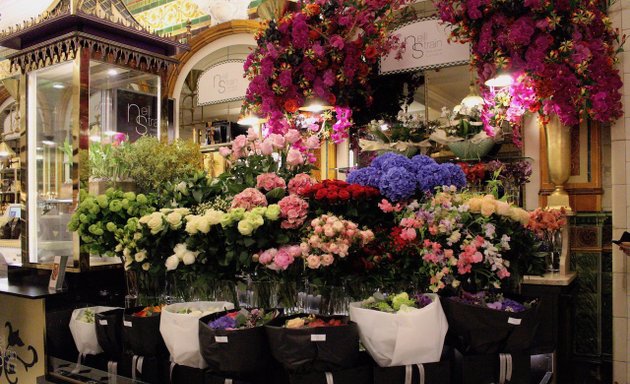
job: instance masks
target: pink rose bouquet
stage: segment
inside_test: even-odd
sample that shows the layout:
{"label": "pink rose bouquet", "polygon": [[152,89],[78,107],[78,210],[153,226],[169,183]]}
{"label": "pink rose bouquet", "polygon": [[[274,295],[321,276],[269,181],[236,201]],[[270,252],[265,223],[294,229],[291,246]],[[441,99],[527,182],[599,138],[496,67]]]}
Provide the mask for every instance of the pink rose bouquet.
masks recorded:
{"label": "pink rose bouquet", "polygon": [[293,264],[295,260],[301,257],[302,252],[299,245],[289,245],[278,248],[271,248],[253,256],[255,261],[269,269],[276,271],[286,270]]}
{"label": "pink rose bouquet", "polygon": [[254,188],[246,188],[245,190],[238,194],[234,196],[231,204],[231,208],[242,208],[246,210],[250,210],[256,207],[264,207],[268,205],[266,197],[258,190]]}

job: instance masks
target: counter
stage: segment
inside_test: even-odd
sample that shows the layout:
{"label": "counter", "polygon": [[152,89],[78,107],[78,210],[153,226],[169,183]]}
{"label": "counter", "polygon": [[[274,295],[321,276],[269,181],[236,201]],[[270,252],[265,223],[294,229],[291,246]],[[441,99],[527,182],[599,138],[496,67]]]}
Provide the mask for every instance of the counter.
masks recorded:
{"label": "counter", "polygon": [[10,283],[8,278],[1,278],[0,283],[0,341],[0,356],[4,362],[6,370],[5,375],[0,376],[0,384],[22,384],[35,383],[37,378],[45,373],[45,357],[46,313],[45,298],[62,294],[57,292],[49,292],[47,287],[23,283]]}

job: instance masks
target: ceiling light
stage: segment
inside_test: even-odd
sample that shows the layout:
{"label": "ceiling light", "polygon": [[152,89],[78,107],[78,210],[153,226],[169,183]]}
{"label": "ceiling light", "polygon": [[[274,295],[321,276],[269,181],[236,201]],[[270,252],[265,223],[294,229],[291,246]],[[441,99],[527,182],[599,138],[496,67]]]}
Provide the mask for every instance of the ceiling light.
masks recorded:
{"label": "ceiling light", "polygon": [[0,157],[11,157],[15,156],[15,152],[5,143],[7,142],[4,142],[0,143]]}
{"label": "ceiling light", "polygon": [[507,87],[513,84],[514,80],[512,76],[510,74],[504,73],[500,73],[494,77],[486,81],[485,84],[486,86],[494,88],[498,88]]}
{"label": "ceiling light", "polygon": [[266,122],[268,120],[266,119],[254,114],[250,114],[248,115],[242,115],[237,122],[237,124],[247,126],[252,126],[261,124]]}
{"label": "ceiling light", "polygon": [[468,108],[480,107],[484,105],[484,99],[480,96],[476,86],[472,81],[469,88],[469,94],[463,98],[460,104]]}
{"label": "ceiling light", "polygon": [[308,112],[319,113],[324,111],[333,109],[333,106],[325,104],[322,100],[314,97],[309,97],[303,106],[298,109],[301,111]]}
{"label": "ceiling light", "polygon": [[54,85],[53,83],[53,88],[58,89],[64,89],[65,87],[65,85],[60,83],[55,83]]}
{"label": "ceiling light", "polygon": [[118,75],[118,71],[115,69],[109,69],[107,72],[108,75],[110,76],[114,76]]}

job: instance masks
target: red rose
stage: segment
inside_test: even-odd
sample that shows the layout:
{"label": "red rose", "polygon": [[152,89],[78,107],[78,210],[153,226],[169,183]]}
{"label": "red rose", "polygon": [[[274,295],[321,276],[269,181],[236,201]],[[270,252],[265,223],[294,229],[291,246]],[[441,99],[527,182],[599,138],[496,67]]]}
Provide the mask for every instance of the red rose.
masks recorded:
{"label": "red rose", "polygon": [[338,192],[333,190],[333,191],[328,192],[327,196],[328,200],[337,200],[339,197]]}
{"label": "red rose", "polygon": [[321,200],[327,197],[327,195],[326,190],[322,189],[319,189],[315,194],[315,199],[320,200]]}
{"label": "red rose", "polygon": [[350,198],[350,194],[347,190],[343,189],[339,191],[338,195],[340,199],[344,200],[348,200]]}
{"label": "red rose", "polygon": [[308,34],[310,39],[312,40],[316,40],[320,37],[320,33],[318,31],[314,30],[309,30]]}
{"label": "red rose", "polygon": [[290,99],[284,102],[284,109],[289,113],[293,113],[297,111],[299,107],[299,106],[296,100],[294,99]]}
{"label": "red rose", "polygon": [[375,47],[373,46],[368,46],[365,51],[365,57],[369,59],[371,59],[377,56],[377,51]]}

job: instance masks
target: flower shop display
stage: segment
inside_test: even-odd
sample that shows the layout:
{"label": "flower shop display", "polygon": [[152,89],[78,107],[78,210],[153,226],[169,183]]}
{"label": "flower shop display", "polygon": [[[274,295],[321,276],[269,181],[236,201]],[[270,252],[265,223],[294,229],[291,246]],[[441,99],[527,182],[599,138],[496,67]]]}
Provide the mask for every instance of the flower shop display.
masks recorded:
{"label": "flower shop display", "polygon": [[449,323],[449,343],[457,348],[462,354],[480,354],[509,353],[525,351],[531,347],[535,333],[538,327],[540,320],[538,313],[539,300],[524,301],[518,298],[510,299],[502,294],[489,291],[482,291],[473,294],[463,291],[459,296],[447,297],[442,300],[442,305]]}
{"label": "flower shop display", "polygon": [[249,56],[244,67],[249,81],[244,109],[255,111],[269,118],[268,125],[272,133],[285,133],[289,126],[286,116],[292,116],[311,96],[336,107],[336,120],[332,126],[330,136],[336,142],[347,136],[348,121],[352,114],[351,106],[369,104],[371,97],[368,80],[374,73],[375,65],[380,57],[400,48],[398,37],[389,35],[387,30],[408,18],[407,0],[368,2],[344,0],[330,1],[310,0],[300,3],[299,11],[288,13],[280,19],[271,21],[256,35],[257,47]]}
{"label": "flower shop display", "polygon": [[125,309],[122,324],[122,330],[123,342],[126,351],[131,351],[134,355],[147,357],[164,356],[169,355],[159,330],[160,324],[160,320],[163,306],[150,306],[148,307],[134,307]]}
{"label": "flower shop display", "polygon": [[389,152],[374,159],[369,167],[360,168],[350,172],[347,179],[348,183],[354,183],[365,186],[369,186],[380,189],[381,194],[391,201],[396,202],[409,199],[415,196],[419,196],[426,192],[432,193],[435,188],[445,185],[453,185],[462,189],[466,184],[466,179],[464,174],[458,166],[449,163],[439,164],[429,157],[424,155],[417,155],[409,159],[407,157]]}
{"label": "flower shop display", "polygon": [[229,302],[208,302],[201,301],[197,302],[181,303],[172,304],[165,306],[160,317],[160,324],[159,329],[166,346],[170,354],[172,362],[194,368],[206,368],[207,365],[200,352],[199,335],[199,319],[202,317],[212,313],[233,309],[234,305]]}
{"label": "flower shop display", "polygon": [[[319,316],[311,317],[307,314],[294,314],[296,315],[278,317],[265,325],[272,356],[279,362],[291,373],[328,372],[332,372],[356,366],[359,358],[359,337],[357,325],[345,316]],[[311,322],[321,326],[313,327],[303,326]],[[296,325],[291,329],[287,324]]]}
{"label": "flower shop display", "polygon": [[622,84],[618,70],[615,66],[617,55],[624,40],[618,30],[613,29],[606,13],[608,2],[580,1],[547,2],[543,1],[509,2],[481,2],[438,0],[436,4],[441,19],[453,27],[451,36],[455,41],[470,42],[472,46],[473,60],[480,80],[484,82],[502,71],[526,74],[535,94],[525,108],[537,111],[544,116],[557,115],[564,125],[575,125],[584,115],[605,124],[612,122],[622,115],[622,110],[620,89]]}
{"label": "flower shop display", "polygon": [[403,212],[400,222],[401,232],[401,239],[417,243],[419,255],[422,257],[421,274],[428,279],[426,289],[437,292],[448,287],[456,288],[463,284],[470,289],[480,290],[492,287],[497,288],[511,275],[517,281],[524,272],[524,268],[532,263],[534,240],[531,232],[525,227],[529,221],[529,212],[497,199],[492,195],[483,195],[466,193],[459,194],[450,189],[445,189],[424,203]]}
{"label": "flower shop display", "polygon": [[267,310],[260,308],[252,308],[221,312],[202,317],[199,321],[199,341],[203,357],[212,371],[230,375],[263,373],[271,363],[271,356],[265,330],[262,326],[279,315],[279,311],[274,309]]}
{"label": "flower shop display", "polygon": [[379,293],[363,301],[350,304],[350,318],[358,324],[362,344],[380,367],[387,367],[438,362],[441,356],[445,338],[448,328],[448,324],[440,303],[439,297],[435,294],[426,294],[409,297],[408,293],[404,292],[386,297]]}
{"label": "flower shop display", "polygon": [[565,209],[548,209],[538,208],[530,213],[530,219],[527,225],[543,243],[542,249],[547,252],[547,270],[551,272],[555,272],[559,271],[560,266],[560,254],[562,250],[562,230],[567,223],[566,214]]}
{"label": "flower shop display", "polygon": [[104,352],[98,342],[95,323],[96,321],[95,314],[115,309],[117,308],[112,307],[96,306],[92,307],[81,308],[73,310],[69,324],[69,327],[78,351],[81,357],[88,354],[95,355]]}
{"label": "flower shop display", "polygon": [[364,133],[365,137],[359,140],[359,145],[362,152],[369,151],[376,151],[380,153],[394,151],[403,154],[409,158],[419,153],[426,154],[431,146],[429,139],[430,134],[440,127],[439,121],[433,121],[425,122],[424,114],[412,113],[406,113],[400,110],[394,122],[383,120],[373,120],[368,124]]}

